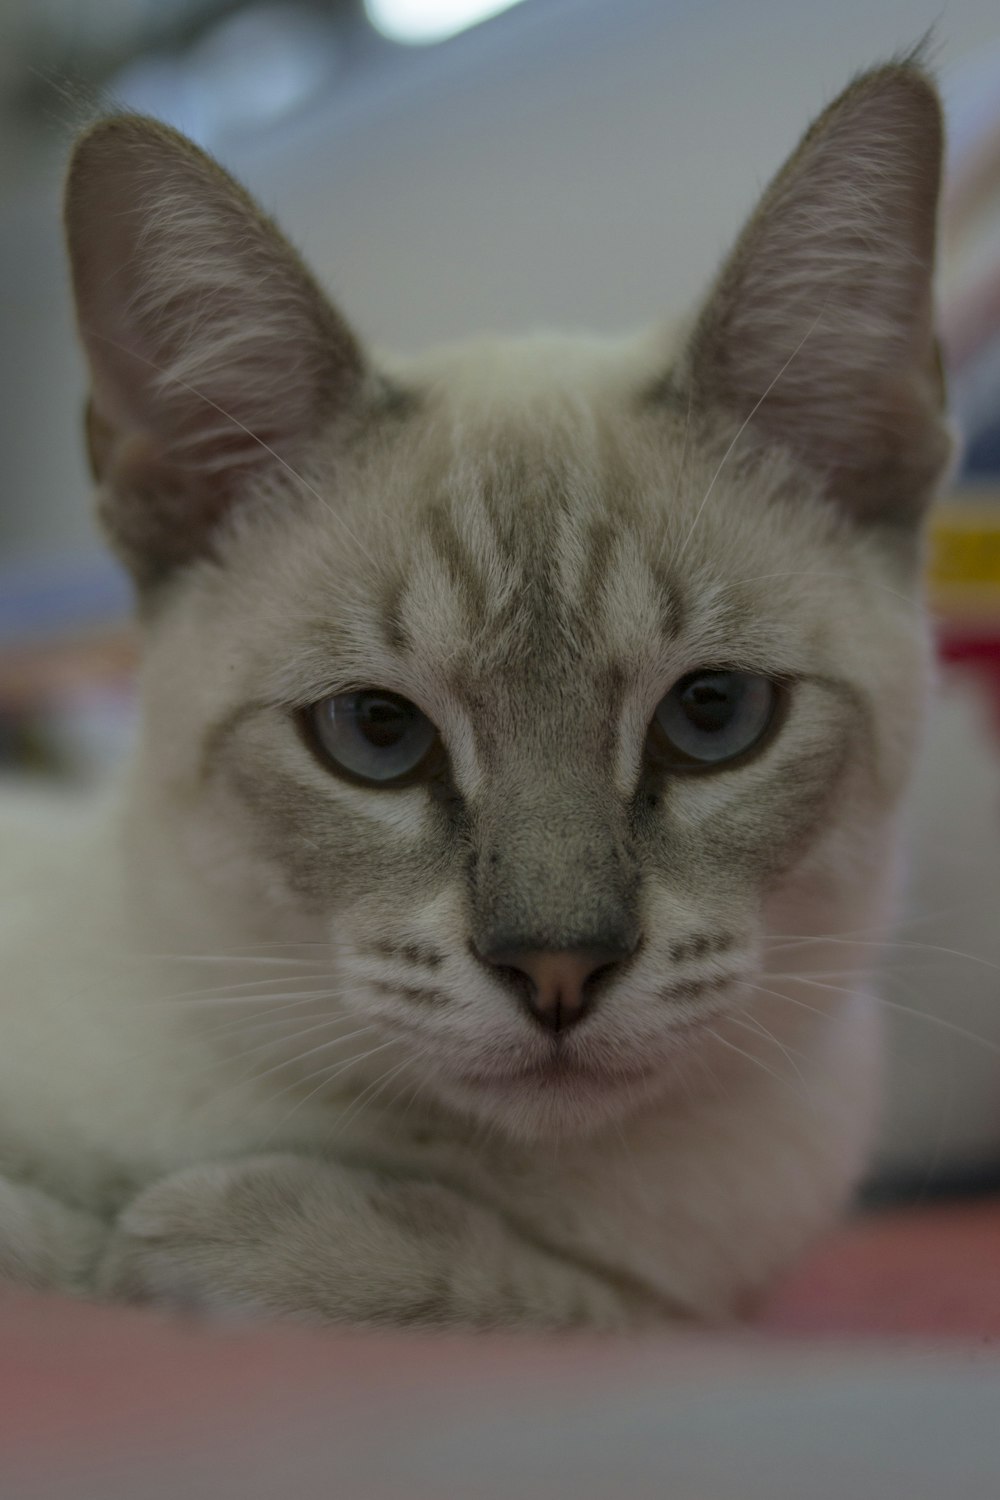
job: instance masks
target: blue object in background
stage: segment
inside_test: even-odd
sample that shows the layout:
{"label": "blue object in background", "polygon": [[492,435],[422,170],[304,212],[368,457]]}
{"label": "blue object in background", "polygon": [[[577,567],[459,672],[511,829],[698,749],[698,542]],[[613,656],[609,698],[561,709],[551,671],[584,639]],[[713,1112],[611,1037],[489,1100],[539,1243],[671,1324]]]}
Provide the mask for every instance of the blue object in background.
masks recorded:
{"label": "blue object in background", "polygon": [[97,553],[64,557],[30,559],[0,563],[0,650],[11,645],[117,624],[129,617],[132,601],[131,586],[123,570],[109,557]]}

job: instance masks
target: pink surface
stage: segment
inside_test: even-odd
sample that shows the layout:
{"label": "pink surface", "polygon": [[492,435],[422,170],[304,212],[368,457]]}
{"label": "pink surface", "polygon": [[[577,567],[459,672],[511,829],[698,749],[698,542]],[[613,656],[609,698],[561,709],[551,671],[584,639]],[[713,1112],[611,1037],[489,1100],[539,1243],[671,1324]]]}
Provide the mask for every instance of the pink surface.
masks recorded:
{"label": "pink surface", "polygon": [[[342,1396],[374,1380],[382,1390],[411,1390],[414,1348],[420,1347],[421,1382],[462,1383],[464,1367],[488,1344],[491,1368],[518,1367],[526,1353],[559,1369],[572,1346],[609,1347],[609,1340],[539,1339],[528,1336],[436,1338],[325,1332],[270,1325],[211,1326],[197,1320],[0,1292],[0,1447],[33,1442],[44,1433],[87,1434],[95,1442],[126,1424],[155,1425],[164,1410],[163,1392],[170,1390],[172,1415],[187,1412],[193,1420],[222,1394],[247,1419],[258,1406],[273,1410],[276,1371],[292,1363],[301,1371],[322,1371]],[[846,1228],[815,1252],[766,1307],[752,1336],[810,1341],[902,1337],[1000,1346],[1000,1201],[878,1214]],[[699,1344],[726,1343],[706,1334]]]}
{"label": "pink surface", "polygon": [[[0,1298],[0,1497],[4,1500],[178,1500],[179,1495],[231,1500],[511,1500],[511,1496],[693,1500],[838,1500],[845,1493],[914,1500],[984,1500],[1000,1488],[1000,1202],[892,1214],[860,1222],[820,1249],[773,1301],[758,1330],[740,1336],[660,1334],[647,1339],[379,1336],[259,1326],[212,1326],[139,1312],[8,1294]],[[934,1434],[947,1415],[948,1443]]]}
{"label": "pink surface", "polygon": [[824,1244],[781,1289],[764,1315],[765,1326],[775,1332],[820,1335],[835,1333],[867,1336],[924,1335],[1000,1341],[1000,1201],[986,1200],[972,1203],[903,1210],[861,1220]]}

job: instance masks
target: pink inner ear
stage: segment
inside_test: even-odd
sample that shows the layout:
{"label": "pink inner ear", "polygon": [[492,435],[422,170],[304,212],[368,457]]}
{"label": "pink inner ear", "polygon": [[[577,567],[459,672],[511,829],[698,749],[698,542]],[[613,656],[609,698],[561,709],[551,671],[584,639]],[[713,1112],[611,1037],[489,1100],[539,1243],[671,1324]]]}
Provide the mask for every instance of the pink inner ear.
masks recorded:
{"label": "pink inner ear", "polygon": [[154,122],[126,118],[104,122],[80,142],[70,171],[66,216],[80,328],[92,368],[98,409],[113,428],[154,433],[178,468],[218,470],[257,459],[250,433],[281,450],[309,441],[329,404],[345,396],[345,379],[357,379],[364,365],[355,339],[323,297],[292,248],[232,179],[192,145]]}
{"label": "pink inner ear", "polygon": [[89,424],[90,450],[100,477],[115,493],[103,505],[113,531],[137,567],[136,548],[164,546],[175,557],[177,530],[191,532],[188,553],[233,499],[247,470],[273,463],[293,464],[330,418],[357,397],[365,362],[352,333],[322,295],[290,245],[233,180],[186,140],[155,122],[122,116],[100,124],[80,141],[71,166],[66,197],[66,218],[80,330],[91,368],[94,404]]}
{"label": "pink inner ear", "polygon": [[830,107],[768,190],[724,270],[695,333],[692,354],[695,377],[704,400],[727,407],[739,422],[753,416],[753,428],[786,446],[840,487],[860,514],[903,505],[914,510],[946,461],[949,446],[940,421],[941,395],[933,334],[931,287],[942,141],[939,103],[930,84],[912,67],[891,67],[858,82]]}

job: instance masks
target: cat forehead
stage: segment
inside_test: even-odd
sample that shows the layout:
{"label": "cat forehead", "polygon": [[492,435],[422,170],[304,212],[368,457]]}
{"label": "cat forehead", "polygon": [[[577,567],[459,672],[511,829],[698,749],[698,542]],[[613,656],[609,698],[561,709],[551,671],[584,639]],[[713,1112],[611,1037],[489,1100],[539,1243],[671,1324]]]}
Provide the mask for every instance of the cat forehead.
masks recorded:
{"label": "cat forehead", "polygon": [[696,430],[684,410],[648,399],[643,360],[569,340],[547,343],[446,354],[408,378],[417,397],[393,425],[359,445],[351,467],[314,475],[317,506],[284,518],[279,504],[269,527],[232,556],[231,583],[267,615],[280,598],[280,618],[256,633],[266,647],[285,641],[280,656],[299,655],[316,682],[340,678],[432,693],[432,682],[497,681],[546,687],[572,677],[579,691],[600,674],[657,675],[680,642],[692,666],[712,660],[771,662],[777,668],[825,590],[801,587],[802,574],[840,561],[825,506],[804,503],[796,481],[779,462],[748,467],[725,455],[726,432]]}
{"label": "cat forehead", "polygon": [[337,678],[429,693],[431,680],[468,691],[483,684],[550,690],[570,683],[581,697],[607,676],[655,680],[675,662],[687,668],[712,661],[782,666],[792,640],[801,654],[804,603],[817,604],[816,591],[804,602],[797,576],[812,561],[798,548],[781,561],[783,536],[767,542],[760,516],[730,515],[720,531],[718,515],[697,516],[689,497],[703,494],[701,475],[682,491],[679,475],[664,467],[647,488],[636,488],[633,476],[587,465],[529,464],[523,453],[478,465],[470,453],[429,493],[410,494],[391,522],[366,528],[363,504],[345,514],[360,546],[345,565],[343,536],[332,519],[319,536],[301,538],[294,571],[269,580],[283,600],[283,617],[271,638],[285,641]]}
{"label": "cat forehead", "polygon": [[749,625],[796,602],[771,576],[763,597],[752,581],[784,564],[790,574],[830,560],[838,548],[830,510],[803,496],[802,478],[779,458],[747,465],[728,452],[725,421],[696,427],[685,408],[650,399],[641,362],[623,363],[616,349],[610,357],[590,356],[560,379],[514,360],[490,369],[494,400],[484,399],[481,369],[472,362],[481,386],[472,396],[467,382],[452,378],[426,414],[419,414],[394,463],[377,474],[357,513],[359,525],[374,520],[381,599],[399,644],[449,647],[473,639],[489,659],[502,661],[518,634],[537,656],[540,642],[628,657],[659,640],[719,619],[730,630],[743,612]]}
{"label": "cat forehead", "polygon": [[[538,668],[541,642],[549,653],[614,656],[675,628],[681,599],[664,552],[664,508],[671,490],[670,445],[663,432],[641,437],[640,400],[633,381],[602,379],[598,361],[571,369],[561,381],[547,368],[541,377],[532,360],[516,357],[461,365],[471,376],[439,382],[403,437],[394,461],[375,469],[359,507],[381,535],[375,547],[383,632],[396,650],[440,659],[462,653],[462,669],[513,670],[518,664]],[[636,459],[650,446],[658,451],[644,463]]]}

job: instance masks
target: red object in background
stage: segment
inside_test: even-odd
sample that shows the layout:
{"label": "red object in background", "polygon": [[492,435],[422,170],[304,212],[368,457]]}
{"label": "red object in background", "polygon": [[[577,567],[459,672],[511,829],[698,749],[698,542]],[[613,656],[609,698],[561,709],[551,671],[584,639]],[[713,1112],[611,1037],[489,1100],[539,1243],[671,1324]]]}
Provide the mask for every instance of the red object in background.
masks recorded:
{"label": "red object in background", "polygon": [[979,680],[989,698],[993,710],[995,727],[1000,736],[1000,633],[994,630],[971,633],[945,631],[939,641],[939,658],[945,665],[954,666],[974,674]]}

